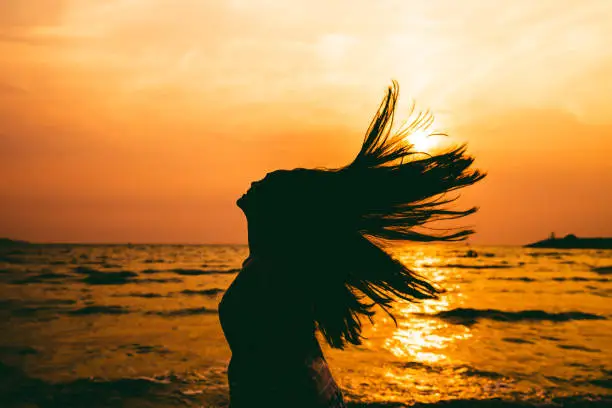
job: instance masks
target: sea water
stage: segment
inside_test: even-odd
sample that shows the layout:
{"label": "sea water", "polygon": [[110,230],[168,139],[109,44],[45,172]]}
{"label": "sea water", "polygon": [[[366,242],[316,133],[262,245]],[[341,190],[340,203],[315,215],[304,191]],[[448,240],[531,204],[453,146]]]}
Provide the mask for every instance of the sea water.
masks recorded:
{"label": "sea water", "polygon": [[[416,304],[397,302],[395,309],[396,323],[383,313],[377,314],[374,325],[364,324],[364,344],[337,351],[323,345],[327,360],[350,406],[368,407],[430,404],[449,406],[535,406],[544,404],[568,406],[607,406],[612,403],[612,250],[559,250],[512,247],[468,247],[464,245],[404,245],[390,249],[404,264],[446,289],[439,299]],[[217,305],[249,251],[245,246],[117,245],[38,245],[0,248],[0,407],[228,407],[226,368],[231,355],[218,323]]]}

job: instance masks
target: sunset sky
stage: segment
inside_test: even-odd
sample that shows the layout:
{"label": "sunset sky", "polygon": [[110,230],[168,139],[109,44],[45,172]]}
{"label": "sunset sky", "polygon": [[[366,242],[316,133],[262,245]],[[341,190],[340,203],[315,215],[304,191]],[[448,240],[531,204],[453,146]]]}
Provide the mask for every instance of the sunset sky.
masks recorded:
{"label": "sunset sky", "polygon": [[412,98],[419,108],[435,112],[437,128],[449,132],[451,142],[467,141],[478,166],[490,174],[484,181],[464,192],[462,202],[482,209],[467,221],[479,232],[469,241],[476,244],[521,244],[546,237],[550,233],[612,237],[612,2],[608,0],[421,1],[237,0],[1,0],[0,9],[0,237],[53,242],[129,242],[246,243],[246,221],[234,202],[253,181],[278,168],[340,166],[349,162],[360,148],[363,134],[391,79],[397,79],[401,89],[400,118],[404,118]]}

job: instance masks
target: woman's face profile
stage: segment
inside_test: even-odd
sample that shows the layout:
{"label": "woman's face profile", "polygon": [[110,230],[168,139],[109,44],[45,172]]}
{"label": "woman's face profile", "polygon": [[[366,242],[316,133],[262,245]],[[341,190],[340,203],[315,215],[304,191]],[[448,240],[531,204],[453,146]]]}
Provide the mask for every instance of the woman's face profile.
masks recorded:
{"label": "woman's face profile", "polygon": [[276,203],[282,202],[287,194],[291,195],[290,189],[292,176],[291,175],[292,171],[286,170],[277,170],[266,174],[263,179],[252,182],[250,188],[236,202],[237,206],[245,212],[250,211],[254,206],[262,208],[266,206],[272,206]]}
{"label": "woman's face profile", "polygon": [[277,224],[279,228],[284,224],[290,224],[309,223],[310,218],[315,217],[322,211],[321,206],[325,206],[325,198],[330,196],[329,190],[331,178],[329,173],[310,169],[297,168],[292,170],[278,170],[268,173],[263,179],[252,182],[248,191],[237,200],[236,204],[245,214],[250,221],[264,222],[268,227]]}

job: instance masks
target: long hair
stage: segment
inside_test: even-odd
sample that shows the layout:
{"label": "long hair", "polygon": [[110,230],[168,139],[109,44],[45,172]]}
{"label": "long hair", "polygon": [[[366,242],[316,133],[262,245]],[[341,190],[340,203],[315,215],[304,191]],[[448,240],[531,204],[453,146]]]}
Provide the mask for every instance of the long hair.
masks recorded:
{"label": "long hair", "polygon": [[319,330],[332,347],[343,348],[346,343],[361,344],[361,317],[373,318],[375,306],[379,306],[393,318],[391,311],[393,301],[397,299],[416,301],[435,297],[441,292],[424,278],[414,273],[382,249],[386,241],[456,241],[464,239],[474,232],[467,228],[435,229],[426,226],[429,222],[461,218],[475,212],[476,207],[461,210],[453,209],[449,206],[458,196],[448,197],[448,193],[477,182],[485,176],[481,171],[469,169],[474,159],[467,155],[465,144],[438,154],[428,154],[417,151],[405,138],[416,131],[425,129],[432,122],[429,114],[417,115],[415,120],[397,132],[393,132],[393,120],[399,89],[397,82],[393,81],[366,133],[362,147],[353,162],[344,168],[333,170],[339,181],[333,198],[328,199],[339,207],[334,215],[338,233],[329,235],[319,260],[324,260],[315,269],[325,284],[314,287],[314,319]]}

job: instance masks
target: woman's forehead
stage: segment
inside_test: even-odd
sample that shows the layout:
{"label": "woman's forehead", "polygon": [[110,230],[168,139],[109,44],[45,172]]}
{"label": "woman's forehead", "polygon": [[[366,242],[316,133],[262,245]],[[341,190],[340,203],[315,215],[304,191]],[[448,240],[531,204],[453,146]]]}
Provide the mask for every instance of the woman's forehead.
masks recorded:
{"label": "woman's forehead", "polygon": [[276,170],[266,174],[265,178],[270,178],[274,177],[294,175],[301,174],[307,172],[307,169],[303,169],[299,168],[301,169],[288,170],[282,169]]}
{"label": "woman's forehead", "polygon": [[285,174],[291,172],[288,170],[278,169],[280,170],[277,170],[267,173],[265,177],[273,177],[279,175]]}
{"label": "woman's forehead", "polygon": [[286,180],[297,181],[304,180],[302,181],[311,180],[313,181],[321,179],[318,177],[312,177],[318,174],[326,174],[329,172],[325,172],[311,169],[300,168],[296,168],[291,170],[279,169],[266,174],[263,180]]}

